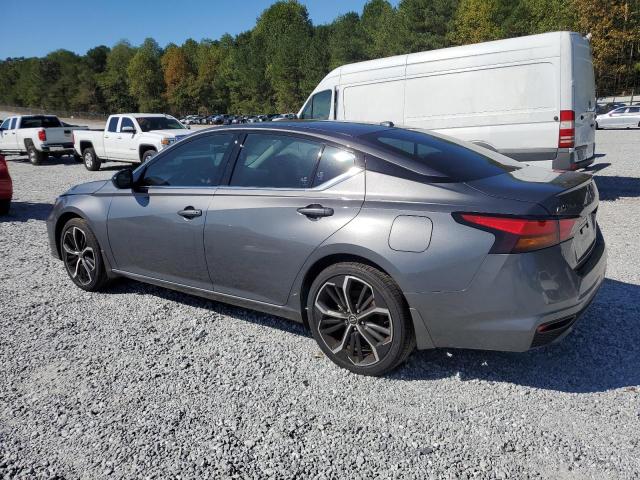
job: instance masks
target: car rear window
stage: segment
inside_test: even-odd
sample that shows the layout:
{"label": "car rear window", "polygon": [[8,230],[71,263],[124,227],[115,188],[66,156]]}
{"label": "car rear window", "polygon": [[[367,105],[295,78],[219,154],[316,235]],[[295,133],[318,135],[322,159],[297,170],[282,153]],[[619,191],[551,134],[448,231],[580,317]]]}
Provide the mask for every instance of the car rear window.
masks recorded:
{"label": "car rear window", "polygon": [[390,129],[367,134],[362,137],[381,149],[422,165],[456,182],[465,182],[498,175],[521,168],[516,162],[505,159],[504,163],[474,151],[456,143],[420,132],[401,129]]}
{"label": "car rear window", "polygon": [[53,128],[62,126],[58,118],[54,116],[31,116],[27,117],[23,117],[20,124],[20,128]]}

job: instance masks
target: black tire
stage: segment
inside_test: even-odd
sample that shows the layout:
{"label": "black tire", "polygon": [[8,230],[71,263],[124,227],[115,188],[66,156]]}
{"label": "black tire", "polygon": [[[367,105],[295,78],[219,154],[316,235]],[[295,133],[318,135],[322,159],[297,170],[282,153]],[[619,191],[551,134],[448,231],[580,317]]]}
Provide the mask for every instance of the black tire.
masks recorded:
{"label": "black tire", "polygon": [[92,147],[88,147],[83,150],[83,162],[87,170],[92,171],[99,171],[101,164],[101,160],[97,156],[94,149]]}
{"label": "black tire", "polygon": [[[404,362],[413,350],[416,344],[412,321],[405,300],[399,287],[388,275],[369,265],[353,262],[333,264],[322,271],[312,283],[307,300],[308,321],[313,335],[323,352],[337,365],[358,374],[374,376],[384,375]],[[387,313],[374,313],[357,318],[364,312],[374,309]],[[350,301],[343,301],[348,294]],[[323,313],[318,305],[322,305]]]}
{"label": "black tire", "polygon": [[0,200],[0,215],[6,215],[9,213],[11,201],[10,199],[6,199],[4,200]]}
{"label": "black tire", "polygon": [[155,150],[148,150],[144,152],[142,156],[142,163],[144,163],[151,159],[152,158],[157,154],[157,151]]}
{"label": "black tire", "polygon": [[39,165],[48,158],[48,155],[44,153],[37,150],[34,145],[29,145],[27,149],[28,157],[29,155],[29,160],[32,165]]}
{"label": "black tire", "polygon": [[99,291],[107,285],[108,280],[98,241],[85,220],[78,218],[73,218],[64,225],[60,238],[60,249],[62,259],[70,279],[80,288],[87,291]]}

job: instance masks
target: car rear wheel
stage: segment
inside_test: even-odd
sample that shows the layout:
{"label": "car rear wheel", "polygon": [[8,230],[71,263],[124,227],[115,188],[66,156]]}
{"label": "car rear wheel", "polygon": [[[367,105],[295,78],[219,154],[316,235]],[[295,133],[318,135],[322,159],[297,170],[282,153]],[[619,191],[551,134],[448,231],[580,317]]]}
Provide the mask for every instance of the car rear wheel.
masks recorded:
{"label": "car rear wheel", "polygon": [[329,267],[320,273],[311,286],[307,304],[309,323],[313,335],[322,350],[334,363],[355,373],[376,376],[383,375],[403,363],[415,347],[415,338],[409,312],[400,289],[388,275],[369,265],[358,263],[339,263]]}
{"label": "car rear wheel", "polygon": [[40,165],[43,161],[47,159],[48,155],[44,153],[37,150],[34,145],[30,145],[27,150],[29,160],[32,165]]}
{"label": "car rear wheel", "polygon": [[92,171],[99,171],[101,164],[101,162],[96,155],[94,149],[88,146],[83,152],[83,161],[85,166],[87,170]]}
{"label": "car rear wheel", "polygon": [[9,199],[3,199],[5,200],[0,200],[0,215],[6,215],[9,213],[11,200]]}
{"label": "car rear wheel", "polygon": [[85,220],[74,218],[67,222],[63,228],[60,239],[61,256],[68,274],[72,281],[80,288],[87,291],[97,291],[103,288],[108,281],[103,260],[101,256],[101,250],[97,240]]}

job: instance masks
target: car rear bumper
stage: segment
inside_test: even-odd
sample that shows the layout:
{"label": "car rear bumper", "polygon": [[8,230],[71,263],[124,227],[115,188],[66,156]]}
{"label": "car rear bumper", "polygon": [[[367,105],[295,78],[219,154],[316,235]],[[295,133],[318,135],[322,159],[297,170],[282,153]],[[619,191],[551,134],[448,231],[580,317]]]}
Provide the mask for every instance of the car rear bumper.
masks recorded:
{"label": "car rear bumper", "polygon": [[6,180],[2,179],[4,180],[0,180],[0,200],[11,200],[13,192],[11,180]]}
{"label": "car rear bumper", "polygon": [[592,144],[584,145],[575,148],[567,149],[559,149],[556,158],[553,162],[552,165],[554,169],[563,170],[575,170],[589,166],[595,161],[595,143]]}
{"label": "car rear bumper", "polygon": [[509,255],[488,255],[468,289],[458,292],[414,293],[405,295],[410,307],[418,311],[424,322],[429,337],[424,341],[418,340],[418,346],[431,344],[436,347],[465,348],[507,351],[524,351],[556,341],[568,334],[579,317],[586,309],[595,296],[604,279],[607,255],[603,237],[599,229],[595,244],[587,260],[578,269],[572,269],[565,260],[559,246],[525,254]]}
{"label": "car rear bumper", "polygon": [[44,143],[40,145],[40,151],[48,153],[58,153],[67,154],[75,152],[73,143],[69,142],[64,142],[62,143]]}

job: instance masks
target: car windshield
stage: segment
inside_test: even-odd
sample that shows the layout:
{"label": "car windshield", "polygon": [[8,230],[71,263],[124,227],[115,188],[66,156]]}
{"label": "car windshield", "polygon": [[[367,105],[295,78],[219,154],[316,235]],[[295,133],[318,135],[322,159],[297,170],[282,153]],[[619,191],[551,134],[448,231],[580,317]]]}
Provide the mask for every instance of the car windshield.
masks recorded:
{"label": "car windshield", "polygon": [[62,125],[60,121],[57,117],[53,116],[26,116],[21,119],[20,128],[50,128],[61,127]]}
{"label": "car windshield", "polygon": [[502,162],[451,141],[414,130],[387,129],[362,136],[383,150],[417,162],[432,170],[440,173],[452,180],[458,182],[465,182],[498,175],[522,168],[518,163],[505,157]]}
{"label": "car windshield", "polygon": [[179,122],[176,119],[167,117],[137,117],[136,119],[140,127],[143,132],[147,132],[157,130],[182,129],[186,128]]}

